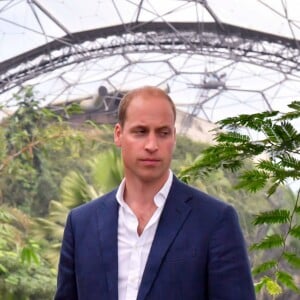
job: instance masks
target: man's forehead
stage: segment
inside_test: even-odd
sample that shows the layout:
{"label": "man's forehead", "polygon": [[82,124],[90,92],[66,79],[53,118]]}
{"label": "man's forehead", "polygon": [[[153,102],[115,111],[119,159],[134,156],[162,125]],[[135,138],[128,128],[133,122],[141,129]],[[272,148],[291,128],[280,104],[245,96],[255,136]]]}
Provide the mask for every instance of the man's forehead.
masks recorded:
{"label": "man's forehead", "polygon": [[139,123],[135,123],[137,124],[132,124],[131,127],[135,127],[148,128],[155,128],[159,129],[170,128],[170,129],[174,127],[173,124],[155,124]]}

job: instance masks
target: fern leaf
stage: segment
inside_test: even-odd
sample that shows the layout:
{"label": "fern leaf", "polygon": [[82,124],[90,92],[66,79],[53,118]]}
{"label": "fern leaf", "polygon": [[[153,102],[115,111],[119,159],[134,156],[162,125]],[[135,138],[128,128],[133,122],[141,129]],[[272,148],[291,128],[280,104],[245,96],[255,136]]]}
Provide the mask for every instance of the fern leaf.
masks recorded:
{"label": "fern leaf", "polygon": [[278,134],[278,125],[274,124],[276,125],[272,124],[271,126],[267,124],[264,124],[263,129],[264,132],[268,139],[273,143],[277,144],[281,142],[282,141],[279,135]]}
{"label": "fern leaf", "polygon": [[300,268],[300,257],[294,253],[288,252],[284,252],[283,255],[284,259],[293,267],[296,268]]}
{"label": "fern leaf", "polygon": [[227,132],[225,133],[223,132],[219,134],[218,135],[216,139],[218,142],[233,143],[243,143],[251,141],[248,135],[243,135],[237,132],[230,131],[232,132]]}
{"label": "fern leaf", "polygon": [[290,235],[296,238],[300,239],[300,225],[296,226],[296,225],[292,227],[290,231]]}
{"label": "fern leaf", "polygon": [[294,101],[287,106],[293,109],[293,111],[288,112],[283,115],[279,120],[291,120],[295,119],[300,118],[300,101]]}
{"label": "fern leaf", "polygon": [[298,133],[294,126],[289,122],[287,121],[283,121],[285,122],[281,122],[279,126],[279,131],[281,135],[282,139],[287,140],[293,140]]}
{"label": "fern leaf", "polygon": [[267,196],[269,197],[275,193],[277,189],[280,185],[280,182],[278,181],[276,182],[270,186],[270,187],[267,191]]}
{"label": "fern leaf", "polygon": [[284,239],[281,235],[277,234],[273,234],[266,237],[259,243],[254,243],[250,248],[250,250],[263,250],[275,248],[282,247],[284,244]]}
{"label": "fern leaf", "polygon": [[253,129],[257,131],[261,131],[262,130],[262,126],[267,123],[271,125],[271,121],[269,120],[268,119],[278,115],[279,111],[265,111],[265,112],[253,114],[252,115],[246,114],[242,114],[236,117],[232,117],[224,119],[218,122],[219,123],[221,128],[223,128],[228,127],[233,129],[239,127],[247,127]]}
{"label": "fern leaf", "polygon": [[281,209],[277,209],[275,210],[263,212],[255,216],[253,223],[254,225],[263,224],[280,224],[287,223],[290,219],[290,212],[287,210]]}
{"label": "fern leaf", "polygon": [[300,160],[293,156],[288,153],[285,153],[281,155],[280,154],[279,158],[281,162],[281,165],[285,167],[294,169],[295,170],[300,170]]}
{"label": "fern leaf", "polygon": [[254,276],[265,272],[277,266],[278,264],[278,262],[274,260],[269,260],[271,261],[267,261],[255,267],[252,271],[252,273]]}
{"label": "fern leaf", "polygon": [[292,275],[286,272],[281,271],[277,271],[276,274],[276,276],[277,280],[288,288],[292,290],[297,293],[299,293],[300,291],[300,290],[295,283],[294,279]]}
{"label": "fern leaf", "polygon": [[292,112],[288,112],[283,116],[279,119],[282,120],[291,120],[295,119],[300,118],[300,111],[298,112],[294,111]]}
{"label": "fern leaf", "polygon": [[265,147],[263,142],[261,141],[253,141],[255,142],[242,143],[244,144],[237,145],[237,150],[239,150],[239,152],[245,154],[243,155],[247,155],[256,156],[261,154],[265,151]]}
{"label": "fern leaf", "polygon": [[271,172],[275,172],[280,169],[280,168],[279,164],[269,160],[262,160],[258,163],[257,167],[260,169]]}
{"label": "fern leaf", "polygon": [[266,185],[269,178],[269,176],[267,172],[256,170],[250,170],[241,175],[240,180],[236,187],[239,188],[243,188],[251,192],[255,192],[261,189]]}
{"label": "fern leaf", "polygon": [[276,182],[282,183],[289,177],[293,178],[297,178],[300,174],[297,168],[299,166],[295,165],[295,170],[293,167],[293,169],[289,166],[283,166],[282,161],[279,162],[281,163],[275,163],[271,161],[266,160],[262,160],[257,166],[258,168],[267,172],[273,177],[274,181],[278,181]]}
{"label": "fern leaf", "polygon": [[278,145],[284,149],[290,147],[290,142],[293,141],[297,132],[291,123],[286,121],[284,121],[279,124],[274,124],[270,127],[266,126],[264,130],[271,142],[278,144]]}
{"label": "fern leaf", "polygon": [[287,106],[297,111],[299,111],[300,114],[300,101],[294,101],[292,102]]}

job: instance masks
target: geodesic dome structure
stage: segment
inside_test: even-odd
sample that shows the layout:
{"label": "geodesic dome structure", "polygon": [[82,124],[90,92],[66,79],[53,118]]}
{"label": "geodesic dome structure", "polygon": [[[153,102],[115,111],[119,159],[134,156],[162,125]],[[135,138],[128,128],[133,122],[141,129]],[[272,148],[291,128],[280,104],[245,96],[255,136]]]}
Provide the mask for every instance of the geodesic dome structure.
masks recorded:
{"label": "geodesic dome structure", "polygon": [[77,99],[105,99],[103,109],[107,110],[111,101],[130,88],[148,84],[160,86],[167,89],[178,107],[192,115],[214,122],[222,118],[243,113],[251,113],[266,110],[285,110],[288,103],[299,98],[300,62],[299,48],[300,42],[300,2],[291,0],[246,0],[242,1],[232,0],[98,0],[60,0],[1,0],[0,8],[0,103],[10,107],[15,105],[12,95],[24,86],[31,85],[44,105],[69,103]]}

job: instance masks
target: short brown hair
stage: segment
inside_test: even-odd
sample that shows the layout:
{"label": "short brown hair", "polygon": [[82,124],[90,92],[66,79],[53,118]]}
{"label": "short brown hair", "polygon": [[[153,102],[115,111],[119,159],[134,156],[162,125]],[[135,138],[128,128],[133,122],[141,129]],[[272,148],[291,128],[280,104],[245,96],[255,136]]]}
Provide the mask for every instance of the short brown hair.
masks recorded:
{"label": "short brown hair", "polygon": [[157,96],[165,98],[170,103],[174,116],[174,122],[176,119],[176,108],[174,103],[170,96],[163,90],[160,88],[153,86],[146,86],[138,88],[132,90],[125,94],[123,98],[121,100],[118,109],[118,121],[122,127],[124,124],[126,119],[126,115],[127,109],[132,99],[139,95],[144,95]]}

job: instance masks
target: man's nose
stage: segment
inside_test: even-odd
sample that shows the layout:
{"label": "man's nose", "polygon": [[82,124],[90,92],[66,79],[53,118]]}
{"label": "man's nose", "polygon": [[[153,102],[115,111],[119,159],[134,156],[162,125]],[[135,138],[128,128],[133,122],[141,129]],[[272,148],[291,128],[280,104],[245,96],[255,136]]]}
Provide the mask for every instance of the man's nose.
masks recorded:
{"label": "man's nose", "polygon": [[156,138],[155,134],[149,134],[146,141],[145,145],[145,149],[148,151],[153,152],[157,150],[158,149],[157,136]]}

